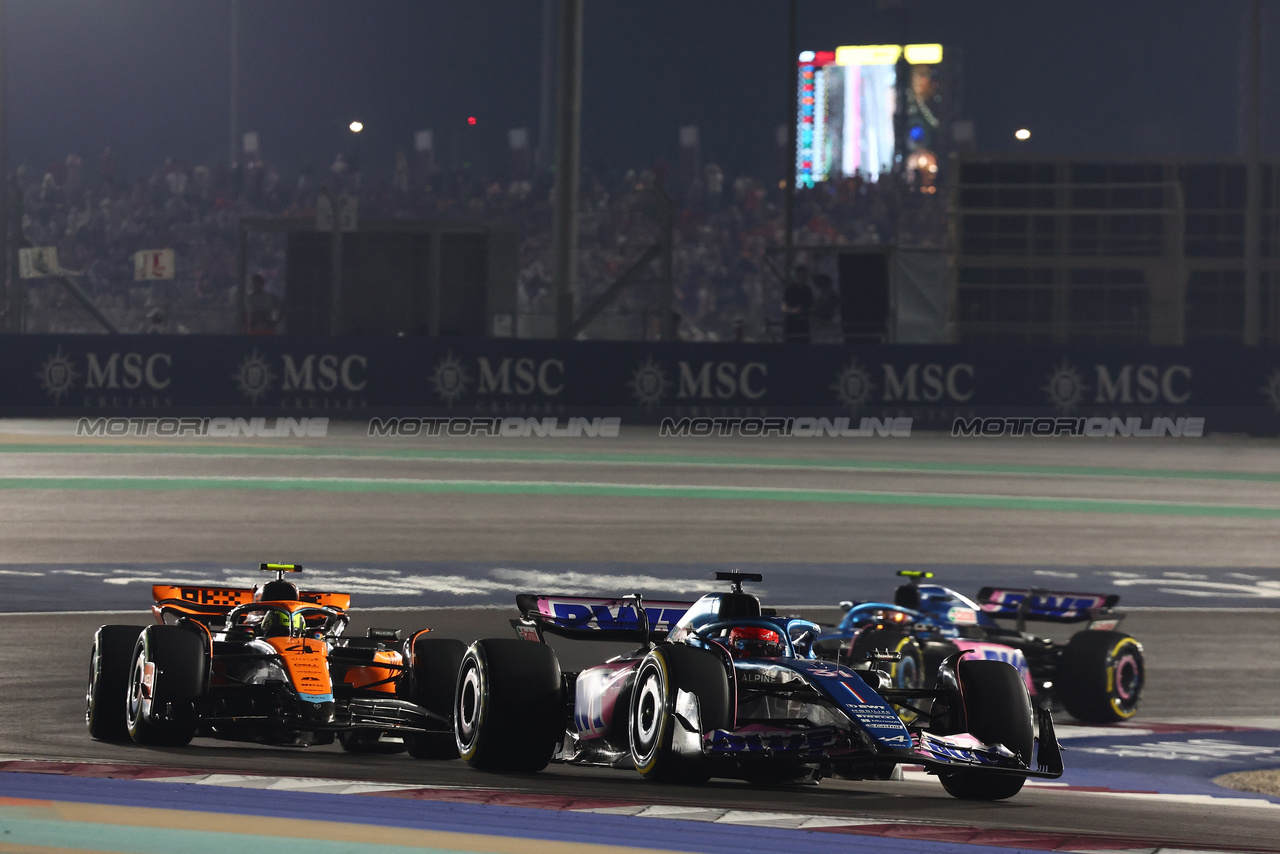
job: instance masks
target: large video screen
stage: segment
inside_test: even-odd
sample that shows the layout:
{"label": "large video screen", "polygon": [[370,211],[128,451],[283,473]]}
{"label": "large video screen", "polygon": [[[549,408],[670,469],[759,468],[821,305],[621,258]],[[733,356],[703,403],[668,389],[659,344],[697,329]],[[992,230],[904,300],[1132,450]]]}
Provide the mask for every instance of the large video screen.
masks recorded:
{"label": "large video screen", "polygon": [[[893,168],[895,153],[894,117],[897,109],[897,62],[904,48],[897,45],[843,46],[834,51],[805,51],[798,56],[798,108],[796,186],[809,187],[826,180],[859,174],[872,180]],[[942,45],[907,45],[906,58],[912,67],[912,79],[907,89],[908,118],[906,148],[911,166],[936,163],[935,140],[939,138],[941,96],[937,72],[943,55]]]}

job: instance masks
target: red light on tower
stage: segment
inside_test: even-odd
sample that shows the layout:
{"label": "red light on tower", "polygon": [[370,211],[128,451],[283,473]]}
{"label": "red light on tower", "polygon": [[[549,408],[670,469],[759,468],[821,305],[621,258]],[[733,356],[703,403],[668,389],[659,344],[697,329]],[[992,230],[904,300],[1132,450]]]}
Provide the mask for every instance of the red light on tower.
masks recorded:
{"label": "red light on tower", "polygon": [[473,126],[477,124],[477,120],[475,116],[470,116],[467,120],[468,125]]}

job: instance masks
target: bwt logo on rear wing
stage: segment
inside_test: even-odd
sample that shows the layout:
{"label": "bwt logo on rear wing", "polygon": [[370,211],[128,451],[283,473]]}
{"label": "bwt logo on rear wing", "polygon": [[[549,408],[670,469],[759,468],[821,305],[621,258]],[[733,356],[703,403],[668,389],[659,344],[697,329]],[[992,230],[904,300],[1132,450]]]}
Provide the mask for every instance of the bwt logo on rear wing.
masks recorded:
{"label": "bwt logo on rear wing", "polygon": [[983,610],[993,616],[1067,623],[1087,621],[1100,612],[1108,611],[1118,603],[1120,595],[1047,591],[1036,589],[1003,589],[984,587],[977,596]]}
{"label": "bwt logo on rear wing", "polygon": [[[511,622],[518,636],[530,640],[540,640],[543,631],[571,638],[601,640],[634,640],[641,637],[644,627],[638,617],[635,598],[604,598],[519,594],[516,599],[522,618]],[[643,606],[649,636],[655,640],[665,636],[693,603],[669,601],[645,600]]]}

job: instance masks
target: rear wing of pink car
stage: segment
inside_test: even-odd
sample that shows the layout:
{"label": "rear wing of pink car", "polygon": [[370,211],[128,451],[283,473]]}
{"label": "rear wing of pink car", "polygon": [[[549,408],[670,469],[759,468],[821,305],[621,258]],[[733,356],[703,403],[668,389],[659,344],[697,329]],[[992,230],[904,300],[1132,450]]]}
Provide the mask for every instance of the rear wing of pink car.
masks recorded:
{"label": "rear wing of pink car", "polygon": [[516,601],[522,617],[511,621],[517,635],[528,640],[542,641],[544,632],[575,639],[608,641],[659,640],[665,637],[693,603],[680,601],[644,600],[636,596],[613,598],[519,594]]}
{"label": "rear wing of pink car", "polygon": [[1117,620],[1123,615],[1113,614],[1112,609],[1119,601],[1119,594],[1105,594],[1050,591],[1037,588],[1023,589],[1012,589],[985,587],[979,591],[978,601],[983,611],[995,617],[1016,618],[1021,622],[1027,620],[1067,623],[1083,622],[1105,616]]}

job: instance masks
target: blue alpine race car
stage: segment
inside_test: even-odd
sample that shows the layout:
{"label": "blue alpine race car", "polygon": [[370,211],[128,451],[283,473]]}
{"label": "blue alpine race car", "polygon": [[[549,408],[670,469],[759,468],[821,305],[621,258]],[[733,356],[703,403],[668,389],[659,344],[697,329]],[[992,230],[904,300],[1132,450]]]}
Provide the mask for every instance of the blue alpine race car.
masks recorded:
{"label": "blue alpine race car", "polygon": [[[473,643],[463,658],[455,700],[455,734],[461,757],[477,769],[536,772],[552,761],[633,768],[646,778],[699,783],[713,776],[735,777],[758,783],[815,780],[831,775],[855,779],[889,779],[900,764],[923,765],[955,798],[995,800],[1014,796],[1028,777],[1058,778],[1064,770],[1050,712],[1034,708],[1020,674],[1006,662],[974,659],[959,651],[941,662],[932,688],[898,688],[880,667],[900,660],[897,652],[882,652],[852,667],[818,659],[811,647],[821,628],[809,620],[777,616],[741,587],[761,580],[760,574],[716,573],[732,590],[705,595],[695,603],[642,601],[638,595],[617,600],[531,595],[518,596],[521,618],[512,621],[520,639],[486,639]],[[563,672],[544,635],[638,642],[634,651],[577,672]]]}
{"label": "blue alpine race car", "polygon": [[[1145,682],[1145,662],[1142,644],[1117,628],[1124,615],[1113,610],[1119,599],[1117,594],[1055,592],[1037,588],[1023,589],[984,587],[975,601],[949,588],[926,581],[934,576],[930,571],[899,570],[908,581],[896,589],[893,602],[840,603],[847,610],[838,627],[819,636],[814,645],[822,657],[852,665],[881,649],[898,653],[899,659],[886,667],[893,686],[908,689],[924,684],[949,657],[963,650],[980,659],[1004,661],[1017,670],[1036,702],[1052,709],[1062,709],[1081,722],[1106,723],[1126,720],[1136,715]],[[1027,632],[1028,620],[1060,625],[1088,624],[1063,642]],[[1013,620],[1013,626],[1002,625],[1001,620]]]}

